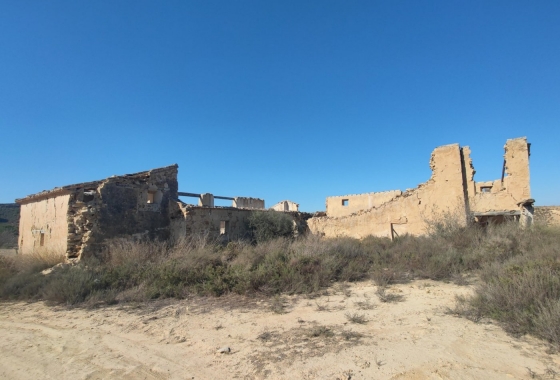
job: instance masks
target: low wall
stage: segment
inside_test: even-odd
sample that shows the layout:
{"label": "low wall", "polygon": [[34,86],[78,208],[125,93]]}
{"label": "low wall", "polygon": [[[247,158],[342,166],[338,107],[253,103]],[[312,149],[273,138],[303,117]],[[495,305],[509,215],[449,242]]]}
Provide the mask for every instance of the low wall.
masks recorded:
{"label": "low wall", "polygon": [[534,206],[534,223],[536,224],[553,225],[560,226],[560,206]]}
{"label": "low wall", "polygon": [[367,194],[357,194],[338,196],[328,197],[326,200],[326,212],[329,217],[338,217],[350,215],[357,212],[379,207],[384,204],[401,195],[403,191],[397,190],[390,191],[366,193]]}

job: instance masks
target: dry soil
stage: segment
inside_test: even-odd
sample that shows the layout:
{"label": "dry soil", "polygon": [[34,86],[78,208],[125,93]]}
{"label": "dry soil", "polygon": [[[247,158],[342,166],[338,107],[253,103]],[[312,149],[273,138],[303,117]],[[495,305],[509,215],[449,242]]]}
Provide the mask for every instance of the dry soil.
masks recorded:
{"label": "dry soil", "polygon": [[417,281],[389,288],[389,293],[404,297],[399,303],[382,303],[376,295],[376,287],[369,282],[335,286],[316,298],[289,296],[270,298],[250,298],[237,296],[197,298],[111,306],[93,309],[50,307],[42,303],[0,303],[0,378],[5,379],[367,379],[505,379],[560,378],[560,356],[544,343],[534,338],[509,336],[498,325],[487,320],[475,322],[447,313],[448,308],[454,306],[455,296],[467,294],[473,290],[469,287],[430,281]]}

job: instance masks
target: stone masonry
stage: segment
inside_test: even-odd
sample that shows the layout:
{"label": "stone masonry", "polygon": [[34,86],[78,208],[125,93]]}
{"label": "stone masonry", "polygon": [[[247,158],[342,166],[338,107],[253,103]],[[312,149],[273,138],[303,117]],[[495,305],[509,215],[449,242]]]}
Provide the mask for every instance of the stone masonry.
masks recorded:
{"label": "stone masonry", "polygon": [[97,249],[108,239],[123,237],[145,237],[153,239],[168,239],[170,235],[170,210],[174,207],[177,197],[177,164],[168,167],[122,176],[114,176],[103,180],[66,186],[28,196],[15,201],[21,206],[19,245],[19,252],[24,253],[47,251],[65,252],[68,258],[79,258],[88,253]]}

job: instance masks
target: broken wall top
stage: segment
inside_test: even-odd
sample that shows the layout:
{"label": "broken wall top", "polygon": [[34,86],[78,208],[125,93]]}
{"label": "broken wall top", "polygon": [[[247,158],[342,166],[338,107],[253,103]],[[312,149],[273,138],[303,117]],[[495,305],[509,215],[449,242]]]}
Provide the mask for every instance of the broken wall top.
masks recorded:
{"label": "broken wall top", "polygon": [[102,180],[81,183],[57,187],[51,190],[45,190],[41,192],[33,194],[23,198],[16,199],[15,202],[21,205],[24,204],[40,201],[45,199],[72,193],[78,190],[95,190],[103,183],[107,181],[121,178],[130,180],[131,179],[142,179],[161,172],[165,172],[171,170],[177,171],[179,165],[175,164],[165,167],[157,168],[145,171],[117,176],[115,175]]}
{"label": "broken wall top", "polygon": [[396,190],[339,196],[327,197],[326,202],[327,209],[326,213],[328,217],[345,217],[369,210],[383,208],[397,202],[401,199],[407,197],[417,194],[420,189],[424,189],[429,185],[437,182],[440,186],[444,184],[450,184],[451,193],[438,195],[439,200],[448,199],[449,195],[454,198],[463,198],[460,148],[459,144],[450,144],[435,148],[431,154],[430,161],[431,176],[428,181],[420,184],[415,188],[404,191]]}

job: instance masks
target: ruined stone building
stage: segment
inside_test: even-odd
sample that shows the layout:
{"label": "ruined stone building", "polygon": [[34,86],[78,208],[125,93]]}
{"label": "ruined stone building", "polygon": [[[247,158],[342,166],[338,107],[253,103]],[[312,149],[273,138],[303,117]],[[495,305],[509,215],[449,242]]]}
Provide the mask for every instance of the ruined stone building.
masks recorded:
{"label": "ruined stone building", "polygon": [[[236,240],[250,237],[250,232],[248,226],[248,221],[252,211],[265,209],[265,202],[263,199],[248,197],[231,197],[217,196],[207,193],[203,194],[185,193],[179,192],[179,196],[192,197],[198,198],[198,205],[187,204],[181,201],[178,202],[176,212],[171,216],[172,222],[172,234],[174,239],[179,239],[184,236],[203,235],[213,238],[219,238],[230,240]],[[216,207],[214,203],[215,199],[232,200],[232,207]]]}
{"label": "ruined stone building", "polygon": [[[265,204],[263,199],[244,197],[222,197],[207,193],[201,194],[179,192],[177,179],[178,165],[172,166],[90,182],[60,187],[15,200],[20,206],[20,214],[18,243],[20,254],[45,251],[64,252],[68,258],[79,258],[100,250],[104,243],[113,238],[127,238],[167,240],[177,241],[193,234],[201,234],[211,238],[221,237],[228,240],[248,237],[248,217],[256,210],[264,210]],[[232,200],[232,207],[214,207],[214,198]],[[198,204],[191,205],[184,203],[178,197],[195,197]]]}
{"label": "ruined stone building", "polygon": [[459,223],[466,223],[470,219],[480,223],[495,222],[510,218],[519,220],[522,224],[531,224],[533,212],[529,181],[529,166],[530,146],[525,138],[507,140],[505,147],[504,162],[501,179],[485,182],[474,182],[475,171],[471,160],[469,147],[461,147],[457,144],[442,146],[435,149],[431,155],[430,166],[432,174],[429,180],[415,188],[404,191],[397,190],[351,195],[327,197],[326,202],[326,215],[309,219],[308,225],[311,232],[329,237],[346,236],[361,238],[369,235],[395,237],[406,233],[416,235],[424,234],[428,223],[435,218],[447,215],[458,219]]}
{"label": "ruined stone building", "polygon": [[280,202],[279,202],[271,207],[272,210],[286,212],[292,211],[296,212],[299,211],[299,204],[296,203],[289,200],[285,200]]}
{"label": "ruined stone building", "polygon": [[[120,238],[152,239],[178,241],[185,237],[199,234],[228,241],[250,237],[248,221],[253,212],[265,210],[265,201],[259,198],[218,196],[208,193],[187,193],[179,191],[177,179],[178,165],[171,166],[90,182],[60,187],[15,200],[20,206],[18,246],[20,253],[48,251],[64,252],[68,258],[79,258],[100,250],[109,239]],[[406,233],[416,235],[424,234],[429,221],[447,213],[463,223],[473,220],[480,223],[497,222],[508,219],[518,220],[523,224],[530,224],[534,215],[529,183],[529,166],[530,146],[524,137],[506,141],[502,176],[498,180],[484,182],[474,182],[475,171],[470,158],[470,149],[455,144],[438,147],[433,151],[430,162],[432,172],[431,179],[414,189],[329,197],[326,201],[326,212],[309,219],[310,214],[298,212],[299,205],[291,201],[282,201],[274,205],[269,212],[280,211],[290,214],[294,222],[294,231],[306,231],[328,237],[345,236],[360,238],[370,235],[395,237]],[[215,207],[214,199],[231,200],[231,207]],[[547,219],[554,220],[557,210],[542,210]],[[197,204],[186,204],[179,197],[194,197]]]}
{"label": "ruined stone building", "polygon": [[147,236],[151,238],[167,239],[171,237],[171,216],[175,210],[172,204],[176,203],[178,189],[177,178],[177,165],[123,176],[114,176],[103,180],[65,186],[31,195],[15,201],[20,204],[19,247],[20,254],[41,251],[65,252],[68,258],[76,258],[95,250],[107,239],[125,236]]}

